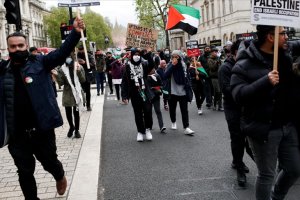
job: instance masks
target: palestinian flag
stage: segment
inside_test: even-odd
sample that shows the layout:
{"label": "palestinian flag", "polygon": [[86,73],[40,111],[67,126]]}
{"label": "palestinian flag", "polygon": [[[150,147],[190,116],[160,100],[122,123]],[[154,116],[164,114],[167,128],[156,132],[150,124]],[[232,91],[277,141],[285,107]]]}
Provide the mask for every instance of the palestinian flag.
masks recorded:
{"label": "palestinian flag", "polygon": [[170,6],[168,14],[168,20],[166,28],[166,30],[177,29],[181,29],[191,35],[195,35],[197,33],[198,25],[199,27],[200,14],[199,10],[196,9],[192,7],[189,7],[181,5],[176,4],[171,6]]}

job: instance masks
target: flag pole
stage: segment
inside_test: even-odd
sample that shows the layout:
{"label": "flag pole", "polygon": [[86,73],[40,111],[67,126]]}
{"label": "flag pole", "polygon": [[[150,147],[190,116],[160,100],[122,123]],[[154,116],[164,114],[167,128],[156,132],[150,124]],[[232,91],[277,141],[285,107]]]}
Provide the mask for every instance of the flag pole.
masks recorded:
{"label": "flag pole", "polygon": [[[87,49],[85,41],[83,29],[81,29],[81,35],[82,43],[84,48],[84,52],[86,60],[87,69],[90,69],[90,65],[88,56],[87,51]],[[77,17],[79,20],[80,16],[79,7],[78,9],[77,7]]]}

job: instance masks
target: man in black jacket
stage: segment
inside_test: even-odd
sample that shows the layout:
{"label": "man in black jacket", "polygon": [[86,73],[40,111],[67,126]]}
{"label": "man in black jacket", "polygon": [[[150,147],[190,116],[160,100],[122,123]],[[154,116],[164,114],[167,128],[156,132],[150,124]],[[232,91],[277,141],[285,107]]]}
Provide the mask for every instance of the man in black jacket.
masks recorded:
{"label": "man in black jacket", "polygon": [[[300,175],[300,156],[298,136],[295,126],[295,115],[293,115],[295,108],[289,105],[295,105],[299,107],[294,97],[299,96],[299,90],[295,84],[298,77],[292,72],[292,59],[287,49],[288,48],[287,41],[288,37],[286,31],[283,27],[279,27],[279,41],[278,70],[273,70],[273,61],[275,33],[275,27],[271,26],[257,25],[257,32],[258,40],[251,42],[249,47],[239,53],[236,63],[232,71],[231,83],[233,98],[238,104],[242,106],[242,116],[241,129],[248,137],[250,144],[258,170],[258,174],[256,182],[256,200],[283,200],[289,189],[296,181]],[[288,44],[294,54],[300,51],[300,42],[296,41]],[[276,172],[276,165],[278,159],[280,168],[275,181],[273,189],[272,188]]]}
{"label": "man in black jacket", "polygon": [[[82,19],[76,18],[73,25],[74,29],[59,49],[51,52],[47,56],[39,55],[30,55],[27,49],[26,36],[19,32],[13,33],[7,37],[7,43],[10,60],[1,63],[0,68],[0,80],[1,88],[4,88],[4,93],[0,94],[0,101],[4,101],[6,108],[7,131],[10,136],[8,148],[18,170],[19,181],[25,200],[38,200],[36,182],[34,177],[35,163],[35,158],[40,161],[45,170],[52,174],[56,182],[56,186],[58,194],[62,195],[66,192],[67,182],[62,164],[57,158],[56,149],[56,145],[54,129],[62,125],[62,119],[52,86],[52,81],[50,75],[51,70],[57,66],[63,64],[66,58],[72,51],[80,39],[80,32],[85,28]],[[0,102],[1,106],[4,102]]]}
{"label": "man in black jacket", "polygon": [[[237,169],[237,181],[239,186],[245,186],[246,181],[246,177],[245,173],[249,173],[249,168],[245,165],[243,161],[244,151],[247,148],[246,137],[241,131],[240,126],[241,112],[241,108],[233,99],[231,92],[230,84],[230,80],[232,73],[232,69],[236,62],[237,51],[238,51],[241,42],[242,41],[238,40],[233,43],[230,49],[230,54],[221,66],[219,70],[219,82],[221,90],[223,94],[224,100],[224,107],[225,115],[228,127],[230,133],[231,145],[231,150],[233,159],[231,164],[232,168]],[[251,150],[248,147],[248,153],[252,156]]]}

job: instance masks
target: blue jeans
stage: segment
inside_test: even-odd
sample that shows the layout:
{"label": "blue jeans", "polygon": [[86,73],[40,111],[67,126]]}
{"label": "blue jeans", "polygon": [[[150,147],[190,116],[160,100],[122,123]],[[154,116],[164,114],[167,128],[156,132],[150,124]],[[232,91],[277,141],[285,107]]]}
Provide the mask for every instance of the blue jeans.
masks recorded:
{"label": "blue jeans", "polygon": [[[268,142],[265,143],[259,142],[251,138],[249,138],[250,145],[252,149],[254,156],[255,161],[258,169],[258,173],[256,181],[256,200],[270,200],[270,197],[275,200],[283,200],[287,193],[289,189],[297,180],[300,175],[300,153],[298,135],[295,126],[290,123],[279,128],[269,130]],[[280,169],[279,173],[277,174],[273,190],[272,189],[272,184],[275,178],[276,170],[277,158],[279,163]]]}
{"label": "blue jeans", "polygon": [[96,72],[96,80],[97,90],[97,94],[99,94],[100,90],[100,86],[101,88],[101,93],[103,93],[104,87],[104,77],[105,79],[104,75],[105,76],[104,72]]}

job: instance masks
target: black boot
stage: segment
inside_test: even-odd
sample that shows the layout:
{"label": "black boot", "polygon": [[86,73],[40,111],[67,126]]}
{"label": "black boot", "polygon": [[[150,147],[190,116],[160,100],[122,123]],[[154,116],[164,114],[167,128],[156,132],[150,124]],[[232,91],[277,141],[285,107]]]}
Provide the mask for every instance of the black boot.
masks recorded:
{"label": "black boot", "polygon": [[68,132],[67,137],[70,138],[73,136],[74,128],[75,127],[70,127],[69,131]]}
{"label": "black boot", "polygon": [[75,130],[75,138],[81,138],[81,134],[80,133],[78,130]]}
{"label": "black boot", "polygon": [[239,186],[241,187],[245,187],[247,181],[244,169],[242,168],[237,168],[237,181]]}
{"label": "black boot", "polygon": [[[249,173],[250,170],[249,169],[246,165],[242,162],[241,166],[243,169],[245,173]],[[233,169],[237,169],[239,165],[236,164],[232,162],[231,166]]]}

